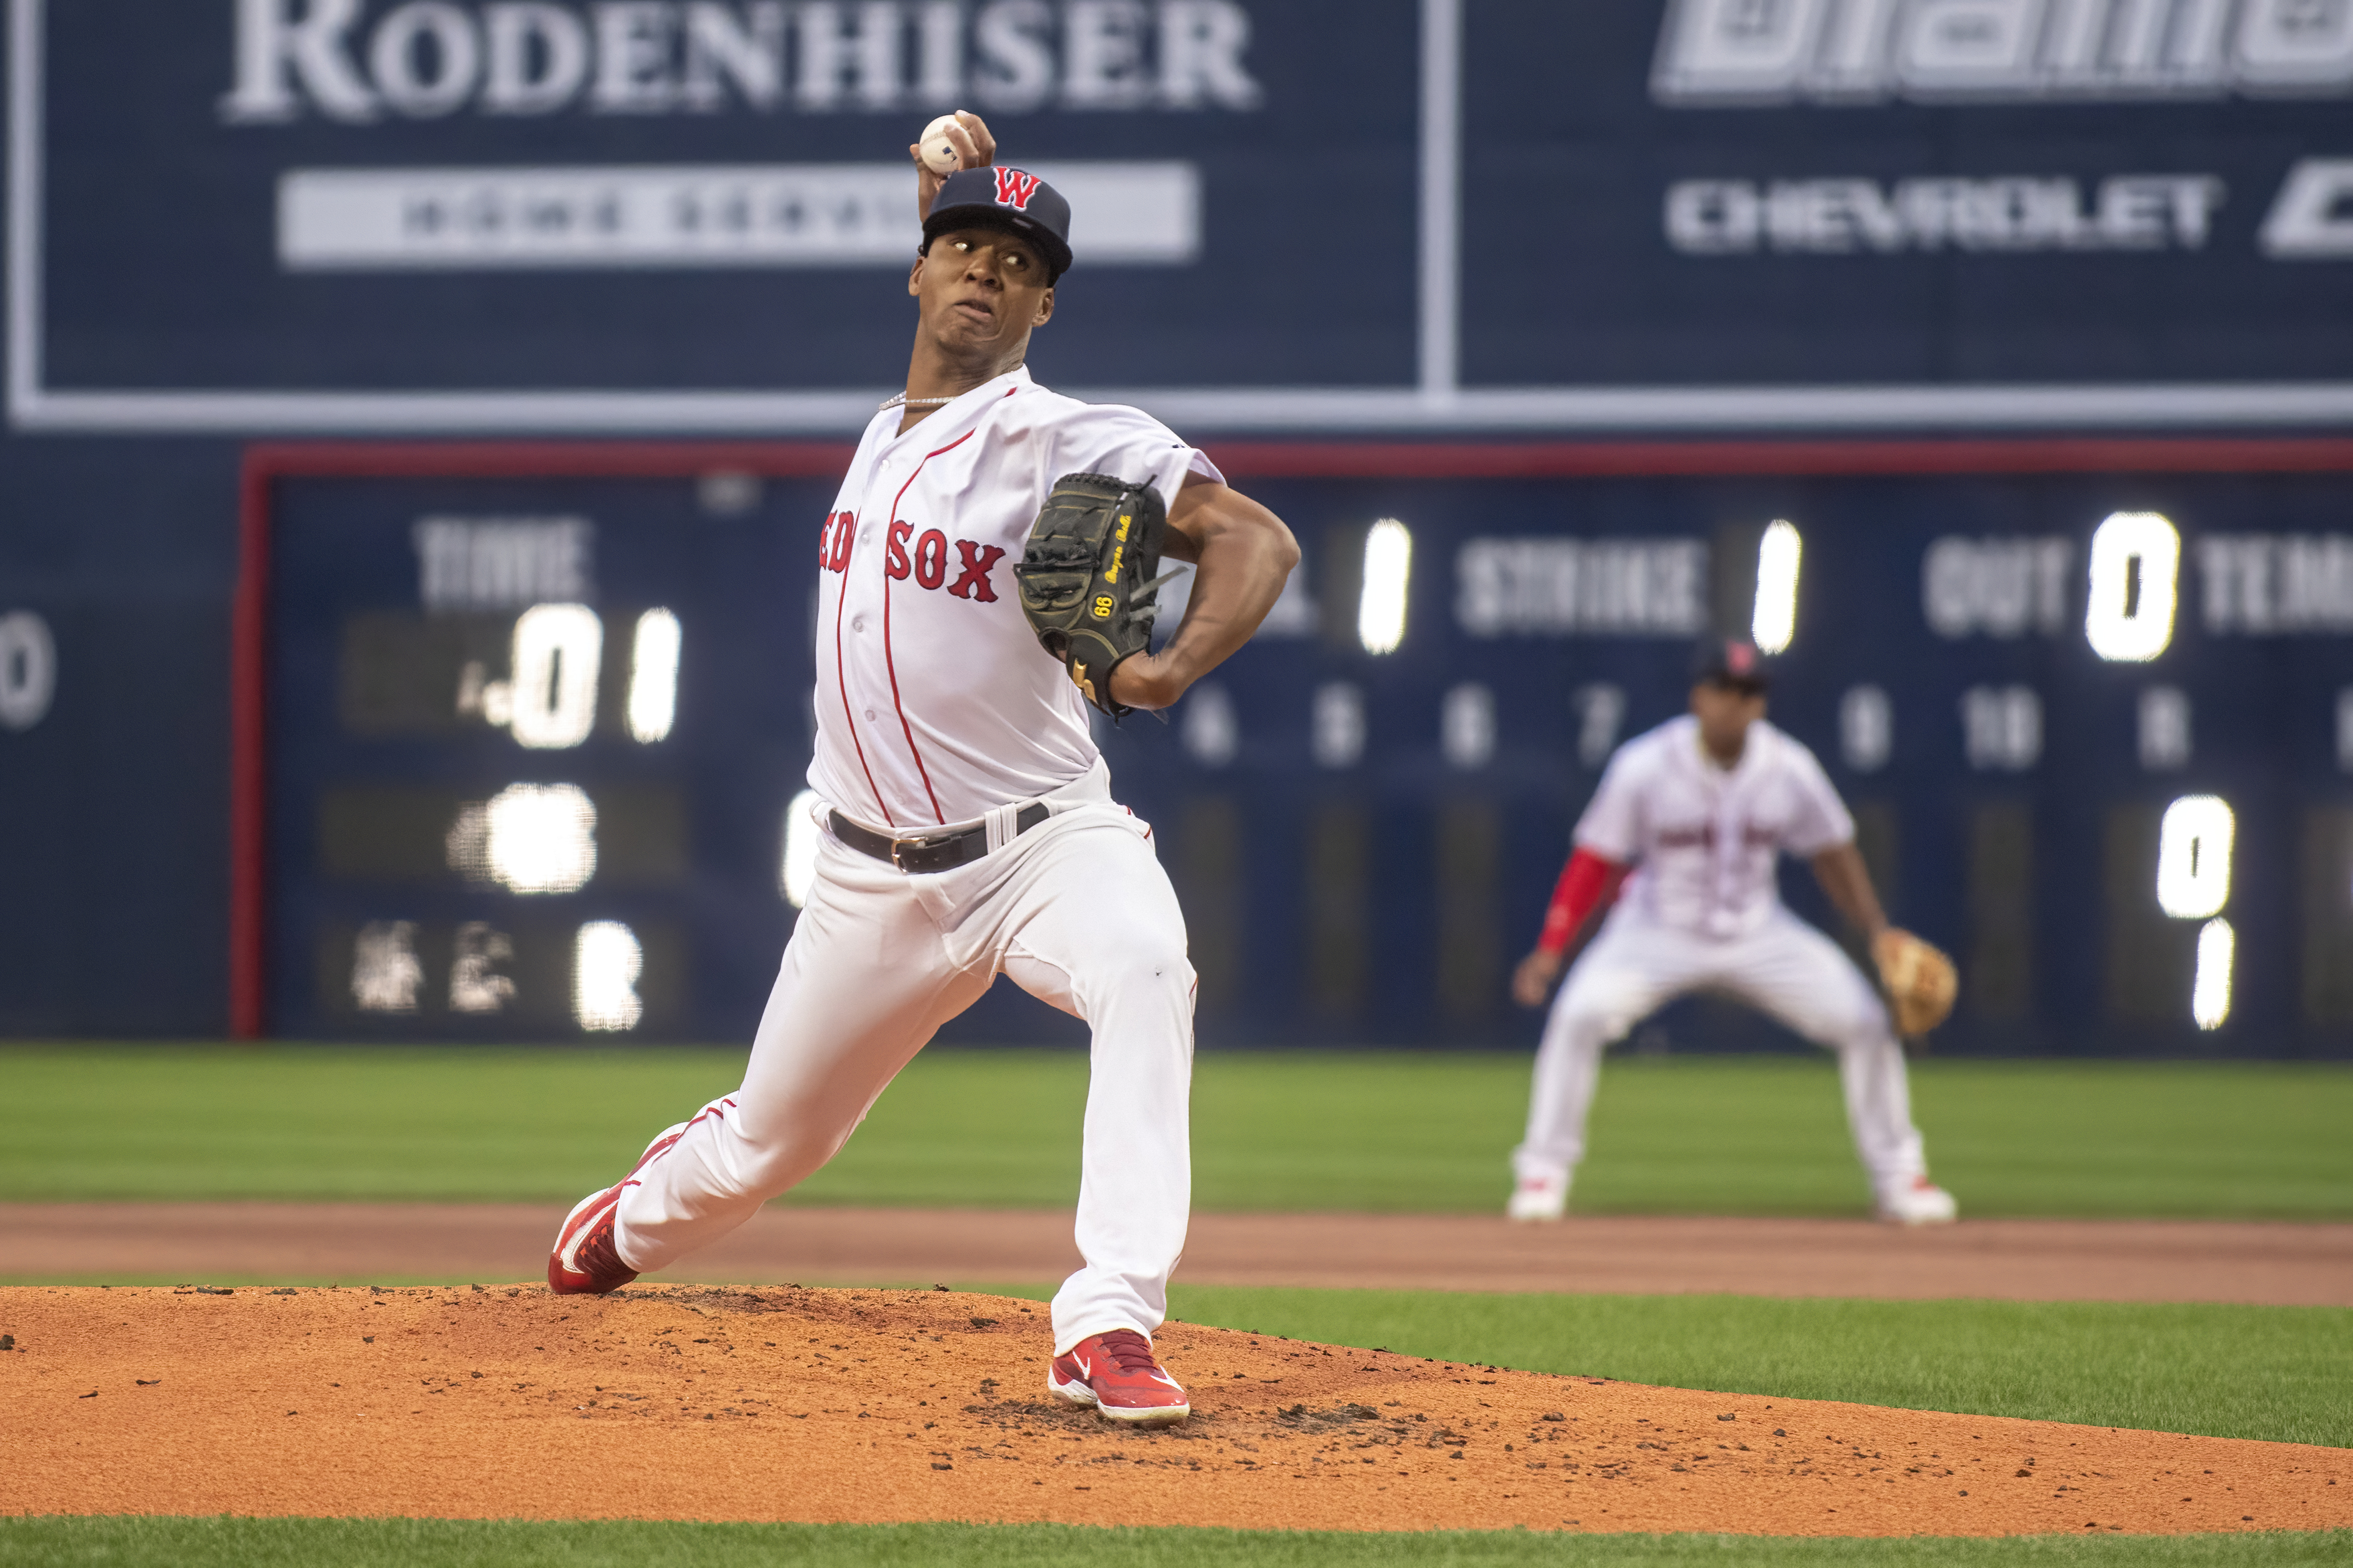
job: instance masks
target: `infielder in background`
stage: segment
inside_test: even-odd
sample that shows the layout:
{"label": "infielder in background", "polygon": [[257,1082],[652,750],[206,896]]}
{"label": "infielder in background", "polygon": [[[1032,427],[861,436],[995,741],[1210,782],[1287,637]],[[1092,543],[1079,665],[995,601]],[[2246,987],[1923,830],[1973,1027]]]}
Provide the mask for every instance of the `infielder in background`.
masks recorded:
{"label": "infielder in background", "polygon": [[1805,858],[1839,911],[1864,934],[1912,1033],[1940,1020],[1954,996],[1951,964],[1933,948],[1888,923],[1854,844],[1853,821],[1810,750],[1765,721],[1768,672],[1756,647],[1742,641],[1704,643],[1694,666],[1689,711],[1619,747],[1578,824],[1536,947],[1517,967],[1512,989],[1522,1005],[1541,1006],[1571,947],[1599,911],[1609,912],[1554,1000],[1536,1058],[1525,1140],[1513,1154],[1516,1185],[1506,1212],[1516,1220],[1559,1219],[1578,1163],[1603,1050],[1670,1000],[1697,989],[1729,994],[1760,1008],[1807,1038],[1838,1051],[1850,1127],[1883,1218],[1907,1224],[1948,1223],[1957,1214],[1953,1196],[1928,1180],[1921,1136],[1911,1121],[1905,1058],[1882,998],[1836,944],[1780,903],[1775,872],[1781,850]]}
{"label": "infielder in background", "polygon": [[[555,1290],[607,1292],[722,1237],[834,1156],[899,1069],[1001,973],[1092,1027],[1076,1238],[1084,1263],[1052,1300],[1051,1393],[1114,1418],[1155,1426],[1185,1417],[1188,1402],[1151,1351],[1189,1219],[1188,1105],[1194,983],[1182,914],[1145,825],[1113,800],[1087,709],[1164,708],[1244,643],[1276,600],[1299,552],[1277,517],[1226,486],[1210,460],[1135,408],[1087,405],[1037,385],[1023,365],[1031,333],[1053,316],[1056,281],[1071,263],[1068,203],[1032,174],[993,166],[995,142],[976,115],[947,125],[946,174],[914,147],[923,242],[906,285],[920,316],[904,388],[869,426],[821,531],[813,789],[824,804],[815,884],[790,939],[740,1088],[659,1135],[627,1179],[582,1201],[562,1226],[548,1268]],[[1149,638],[1150,528],[1166,502],[1166,552],[1198,566],[1185,619],[1159,654],[1080,638],[1040,651],[1056,603],[1097,632],[1126,625]],[[1104,554],[1074,542],[1092,520]]]}

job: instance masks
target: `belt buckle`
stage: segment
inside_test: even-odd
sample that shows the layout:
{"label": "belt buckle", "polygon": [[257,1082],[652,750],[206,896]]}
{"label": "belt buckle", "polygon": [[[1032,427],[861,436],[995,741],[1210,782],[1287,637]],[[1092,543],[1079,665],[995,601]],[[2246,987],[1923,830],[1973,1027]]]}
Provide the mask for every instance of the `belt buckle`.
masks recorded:
{"label": "belt buckle", "polygon": [[903,839],[894,837],[891,842],[891,852],[890,858],[893,868],[907,875],[916,874],[904,866],[900,859],[901,849],[922,850],[934,848],[947,840],[944,838],[923,838]]}

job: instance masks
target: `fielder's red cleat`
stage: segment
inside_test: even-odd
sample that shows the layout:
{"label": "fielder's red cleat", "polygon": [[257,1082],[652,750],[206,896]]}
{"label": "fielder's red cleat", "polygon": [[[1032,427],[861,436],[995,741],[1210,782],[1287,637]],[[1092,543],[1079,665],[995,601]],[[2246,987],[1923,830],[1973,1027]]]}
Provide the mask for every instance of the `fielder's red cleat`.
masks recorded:
{"label": "fielder's red cleat", "polygon": [[1141,1426],[1171,1426],[1190,1415],[1186,1391],[1157,1364],[1148,1338],[1136,1331],[1122,1329],[1086,1338],[1071,1351],[1053,1359],[1049,1373],[1050,1394],[1067,1404],[1094,1407],[1103,1418]]}
{"label": "fielder's red cleat", "polygon": [[589,1195],[574,1207],[560,1228],[547,1265],[549,1288],[557,1294],[609,1293],[638,1278],[618,1257],[614,1234],[617,1204],[624,1190],[637,1184],[636,1172],[677,1143],[690,1123],[683,1123],[667,1130],[650,1143],[625,1181]]}

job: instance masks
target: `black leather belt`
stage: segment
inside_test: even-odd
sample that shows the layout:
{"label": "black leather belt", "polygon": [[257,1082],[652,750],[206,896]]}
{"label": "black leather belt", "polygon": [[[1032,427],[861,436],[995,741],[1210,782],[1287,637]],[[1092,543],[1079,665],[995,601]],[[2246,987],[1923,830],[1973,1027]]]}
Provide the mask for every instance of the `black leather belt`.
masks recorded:
{"label": "black leather belt", "polygon": [[[987,853],[986,825],[935,837],[901,839],[872,832],[834,811],[829,814],[830,826],[837,837],[844,844],[909,874],[930,874],[949,870],[979,859]],[[1023,833],[1047,820],[1050,813],[1041,802],[1025,807],[1015,816],[1014,834]]]}

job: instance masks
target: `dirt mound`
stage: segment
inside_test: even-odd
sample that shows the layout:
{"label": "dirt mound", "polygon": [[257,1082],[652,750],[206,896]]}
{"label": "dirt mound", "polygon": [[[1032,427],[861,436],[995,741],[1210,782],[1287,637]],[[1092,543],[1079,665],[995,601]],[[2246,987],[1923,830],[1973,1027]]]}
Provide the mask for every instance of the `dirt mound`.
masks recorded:
{"label": "dirt mound", "polygon": [[828,1521],[963,1520],[1351,1530],[1507,1527],[1855,1535],[2309,1529],[2353,1525],[2353,1451],[1684,1391],[1504,1371],[1171,1323],[1157,1338],[1163,1359],[1191,1391],[1197,1414],[1186,1426],[1156,1433],[1123,1432],[1043,1397],[1050,1340],[1044,1307],[1015,1299],[925,1291],[639,1287],[600,1300],[503,1287],[401,1290],[20,1288],[0,1291],[0,1510],[11,1512],[679,1519]]}

